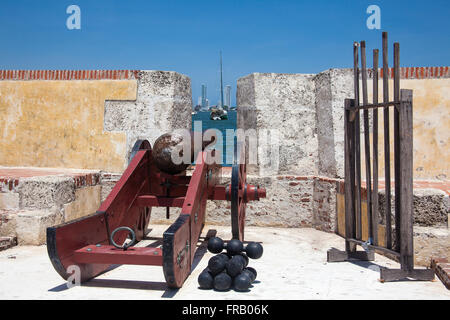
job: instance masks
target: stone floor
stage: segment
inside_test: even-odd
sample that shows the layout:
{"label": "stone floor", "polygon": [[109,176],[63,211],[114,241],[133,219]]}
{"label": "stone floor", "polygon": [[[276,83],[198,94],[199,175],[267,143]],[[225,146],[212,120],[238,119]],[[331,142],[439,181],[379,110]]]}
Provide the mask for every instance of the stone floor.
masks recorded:
{"label": "stone floor", "polygon": [[[307,228],[296,229],[248,227],[246,231],[246,241],[261,241],[264,248],[264,256],[258,260],[251,260],[249,265],[257,269],[258,277],[249,292],[240,293],[235,291],[221,292],[210,290],[202,290],[198,288],[197,277],[206,266],[209,258],[213,255],[205,250],[205,243],[200,243],[194,262],[195,269],[180,290],[167,289],[161,267],[145,266],[119,266],[80,286],[68,289],[65,282],[54,270],[48,258],[45,246],[19,246],[0,252],[0,299],[118,299],[122,300],[135,299],[185,299],[192,300],[215,299],[393,299],[439,299],[450,300],[450,293],[438,279],[432,282],[413,282],[379,283],[378,266],[386,266],[395,268],[399,265],[383,256],[377,255],[374,263],[364,262],[326,263],[326,252],[331,246],[342,250],[344,243],[343,239],[336,235]],[[147,245],[162,235],[167,226],[163,225],[155,225],[149,236],[152,240],[146,240],[138,245]],[[230,227],[205,226],[203,237],[209,229],[217,230],[217,236],[227,239],[230,237]]]}

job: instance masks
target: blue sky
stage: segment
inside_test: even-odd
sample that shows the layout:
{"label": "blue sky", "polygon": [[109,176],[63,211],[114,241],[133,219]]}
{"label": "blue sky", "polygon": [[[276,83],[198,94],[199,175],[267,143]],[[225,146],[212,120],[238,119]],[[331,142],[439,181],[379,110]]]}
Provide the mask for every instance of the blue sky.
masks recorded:
{"label": "blue sky", "polygon": [[[450,0],[415,1],[318,0],[313,1],[287,0],[270,1],[240,0],[205,1],[201,0],[182,1],[156,0],[1,0],[0,5],[0,34],[2,46],[0,53],[0,68],[7,69],[135,69],[172,70],[191,76],[194,104],[201,93],[200,87],[202,83],[208,84],[208,97],[213,105],[219,100],[219,50],[223,51],[224,67],[224,83],[232,86],[233,105],[235,101],[236,79],[253,72],[302,73],[315,73],[331,68],[352,67],[352,41],[366,40],[368,51],[381,46],[381,31],[389,31],[390,48],[395,40],[401,43],[401,66],[450,66]],[[66,25],[66,7],[76,3],[81,9],[81,30],[67,30]],[[381,7],[381,30],[369,30],[366,26],[367,15],[366,10],[371,3]]]}

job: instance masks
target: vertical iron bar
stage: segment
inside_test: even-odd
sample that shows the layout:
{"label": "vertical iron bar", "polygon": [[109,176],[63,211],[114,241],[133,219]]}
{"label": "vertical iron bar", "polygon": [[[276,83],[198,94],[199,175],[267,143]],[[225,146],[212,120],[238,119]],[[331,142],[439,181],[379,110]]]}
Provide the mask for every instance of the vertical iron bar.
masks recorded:
{"label": "vertical iron bar", "polygon": [[400,97],[401,104],[399,110],[399,135],[400,141],[399,145],[401,154],[399,167],[400,171],[401,183],[400,201],[401,209],[400,211],[402,215],[400,223],[401,223],[400,252],[400,261],[402,270],[412,271],[414,267],[413,229],[413,119],[412,112],[413,108],[412,101],[412,90],[401,90]]}
{"label": "vertical iron bar", "polygon": [[[373,130],[373,178],[372,201],[372,237],[374,245],[378,245],[378,108],[374,108],[372,112]],[[378,48],[373,51],[373,104],[378,104],[378,72],[379,52]]]}
{"label": "vertical iron bar", "polygon": [[[345,235],[346,239],[355,237],[355,185],[355,179],[354,134],[354,119],[352,122],[350,109],[354,107],[354,100],[350,99],[346,99],[345,102],[344,120],[345,128],[345,142],[345,182],[344,186],[345,188]],[[356,245],[352,242],[346,240],[346,252],[352,252],[356,251]]]}
{"label": "vertical iron bar", "polygon": [[[400,251],[401,234],[400,230],[401,222],[401,216],[402,214],[400,204],[402,184],[400,172],[400,148],[399,144],[400,140],[399,135],[399,106],[395,106],[394,109],[394,163],[395,173],[394,171],[395,179],[395,240],[396,238],[395,247],[396,251]],[[394,43],[394,85],[393,89],[394,93],[394,101],[399,103],[400,95],[400,50],[399,43]]]}
{"label": "vertical iron bar", "polygon": [[[356,218],[356,239],[361,240],[362,236],[361,206],[361,166],[360,135],[360,112],[357,108],[356,113],[354,120],[355,138],[355,156],[356,178],[356,208],[355,212]],[[355,102],[355,107],[359,107],[359,83],[358,50],[359,45],[356,41],[354,44],[354,80]]]}
{"label": "vertical iron bar", "polygon": [[[385,233],[386,237],[385,241],[386,243],[386,248],[392,249],[391,222],[391,189],[390,166],[390,145],[389,122],[389,108],[385,107],[383,111],[384,121],[384,149],[385,171],[385,219],[386,229]],[[387,32],[383,32],[382,36],[383,64],[383,102],[388,104],[389,100],[389,78],[388,55],[388,37]]]}
{"label": "vertical iron bar", "polygon": [[[372,220],[371,189],[371,171],[370,148],[370,143],[369,112],[367,109],[363,111],[364,135],[364,140],[366,176],[366,189],[367,211],[368,240],[372,243],[373,239],[372,238],[373,231]],[[363,104],[368,105],[367,75],[366,58],[366,46],[365,41],[361,41],[361,62],[362,84]]]}

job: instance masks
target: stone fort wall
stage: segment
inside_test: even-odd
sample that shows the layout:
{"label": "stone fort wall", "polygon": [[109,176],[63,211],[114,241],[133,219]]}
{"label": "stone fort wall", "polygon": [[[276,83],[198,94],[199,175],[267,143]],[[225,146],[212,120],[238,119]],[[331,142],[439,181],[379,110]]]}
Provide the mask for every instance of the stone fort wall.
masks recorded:
{"label": "stone fort wall", "polygon": [[[247,207],[248,223],[258,225],[280,225],[290,227],[305,226],[344,235],[344,132],[344,99],[354,97],[353,69],[330,69],[316,75],[306,74],[253,73],[239,79],[237,84],[238,128],[251,129],[258,133],[275,129],[279,132],[279,147],[268,152],[267,144],[273,143],[264,141],[265,136],[260,136],[257,148],[257,162],[249,167],[250,181],[266,186],[268,198]],[[450,73],[448,67],[428,68],[401,68],[401,89],[413,89],[414,141],[414,220],[415,226],[416,262],[428,266],[430,256],[448,256],[450,239],[448,229],[450,206],[449,198],[450,190],[449,174],[450,112]],[[368,235],[366,193],[363,189],[362,209],[363,223],[363,238]],[[383,148],[383,129],[380,133],[379,177],[384,177],[384,160],[381,155]],[[268,159],[275,153],[278,157],[278,168],[267,167]],[[380,213],[379,235],[384,237],[383,212]],[[384,207],[383,184],[381,180],[380,185],[380,210]],[[390,68],[389,85],[392,100],[393,72]],[[372,72],[369,72],[368,87],[371,102]],[[379,112],[381,129],[383,118]],[[382,92],[379,82],[380,100]],[[363,181],[365,170],[362,165]],[[364,154],[361,160],[364,166]],[[361,135],[365,134],[362,127]]]}
{"label": "stone fort wall", "polygon": [[[190,128],[192,104],[190,78],[175,72],[130,70],[113,71],[10,71],[2,70],[0,76],[0,167],[35,167],[72,168],[87,170],[96,177],[95,182],[79,185],[74,182],[73,173],[61,173],[59,178],[28,177],[17,180],[3,179],[0,191],[0,208],[9,212],[1,217],[10,224],[3,223],[3,229],[18,225],[29,226],[32,219],[62,222],[91,213],[107,195],[127,165],[129,152],[135,140],[139,138],[149,139],[151,143],[161,134],[179,128]],[[260,226],[311,227],[330,232],[342,233],[344,157],[343,110],[343,99],[353,97],[353,78],[351,69],[330,69],[318,74],[290,74],[256,73],[240,78],[237,83],[238,129],[254,129],[258,133],[266,129],[278,129],[280,143],[274,152],[278,155],[277,168],[268,166],[264,148],[258,145],[256,163],[249,165],[249,182],[267,187],[267,199],[247,205],[247,224]],[[439,188],[426,188],[426,196],[417,195],[417,224],[427,227],[427,221],[434,221],[432,225],[447,225],[449,212],[447,183],[449,171],[450,75],[448,68],[402,68],[401,88],[414,89],[414,174],[416,179],[438,179]],[[225,201],[209,201],[207,223],[230,224],[230,207]],[[24,198],[40,184],[46,184],[51,195],[67,188],[69,196],[47,201],[44,197],[31,203]],[[172,222],[178,216],[175,209],[169,221],[164,220],[164,210],[152,210],[152,222]],[[43,238],[27,231],[32,240],[27,243],[41,243]],[[380,177],[384,170],[380,156]],[[10,213],[15,210],[26,210],[20,214]],[[369,89],[372,80],[369,72]],[[383,141],[381,129],[379,141]]]}
{"label": "stone fort wall", "polygon": [[160,135],[178,128],[190,128],[192,103],[190,81],[188,77],[175,72],[128,70],[107,70],[103,71],[87,70],[72,71],[56,70],[37,70],[33,71],[11,70],[2,70],[0,76],[0,166],[11,166],[69,168],[101,170],[109,172],[122,172],[127,166],[129,153],[135,141],[139,138],[146,138],[152,142]]}
{"label": "stone fort wall", "polygon": [[[351,69],[330,69],[316,75],[304,74],[290,74],[256,73],[240,78],[237,85],[238,127],[245,129],[254,129],[258,132],[267,129],[278,129],[280,136],[278,174],[309,175],[316,175],[340,178],[344,177],[344,120],[344,99],[354,97],[353,88],[353,73]],[[414,179],[448,179],[450,170],[450,154],[449,150],[450,136],[449,128],[450,124],[450,73],[448,67],[434,68],[401,68],[401,88],[414,90],[414,106]],[[261,164],[267,162],[262,151],[264,141],[260,141],[261,146],[258,150],[258,164],[252,167],[252,173],[264,176],[266,168]],[[383,133],[380,129],[379,143],[380,142],[379,154],[380,170],[384,171],[382,153]],[[372,73],[369,72],[368,86],[369,90],[369,101],[371,101]],[[389,80],[391,100],[393,89],[392,71]],[[380,113],[379,127],[382,128],[383,117]],[[382,100],[381,81],[379,99]]]}
{"label": "stone fort wall", "polygon": [[132,70],[0,70],[0,250],[4,246],[1,237],[7,235],[7,243],[17,242],[21,244],[44,244],[46,227],[94,213],[109,193],[128,164],[129,153],[136,139],[147,139],[152,143],[162,134],[180,128],[190,128],[192,104],[190,78],[175,72]]}

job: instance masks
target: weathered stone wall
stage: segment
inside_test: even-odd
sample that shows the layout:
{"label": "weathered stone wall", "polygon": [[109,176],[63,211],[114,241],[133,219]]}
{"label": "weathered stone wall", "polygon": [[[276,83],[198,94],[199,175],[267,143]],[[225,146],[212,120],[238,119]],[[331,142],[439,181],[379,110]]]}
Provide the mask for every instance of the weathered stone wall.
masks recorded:
{"label": "weathered stone wall", "polygon": [[137,138],[146,138],[153,142],[156,137],[175,128],[190,128],[192,107],[190,78],[175,72],[127,70],[109,70],[101,71],[83,70],[79,71],[47,70],[26,71],[16,70],[1,70],[0,75],[0,115],[0,166],[18,166],[64,168],[92,169],[120,173],[127,167],[129,151]]}
{"label": "weathered stone wall", "polygon": [[336,213],[337,209],[337,193],[339,192],[340,182],[336,180],[323,177],[316,177],[314,180],[313,205],[313,222],[312,226],[316,229],[329,232],[336,231],[338,222]]}
{"label": "weathered stone wall", "polygon": [[148,139],[152,145],[157,138],[165,133],[174,131],[176,129],[191,129],[191,122],[192,102],[190,80],[188,77],[175,72],[155,71],[140,71],[137,75],[138,80],[137,91],[137,98],[133,101],[106,101],[105,106],[105,111],[104,130],[111,132],[126,132],[126,153],[127,159],[135,142],[137,139]]}
{"label": "weathered stone wall", "polygon": [[316,89],[315,93],[316,95],[316,120],[315,124],[318,137],[318,148],[320,151],[318,154],[318,174],[322,176],[331,177],[344,177],[344,110],[343,105],[345,98],[354,98],[353,85],[353,73],[351,69],[329,69],[315,76],[314,78]]}
{"label": "weathered stone wall", "polygon": [[[250,166],[249,173],[266,176],[289,174],[296,175],[312,175],[311,170],[315,170],[318,155],[317,144],[317,133],[315,129],[315,100],[313,75],[293,74],[255,73],[238,80],[237,95],[238,115],[237,127],[247,130],[252,129],[258,134],[257,163]],[[273,163],[269,161],[273,155],[269,148],[273,145],[273,141],[267,141],[263,135],[266,130],[278,131],[278,140],[281,141],[277,150],[278,163]]]}
{"label": "weathered stone wall", "polygon": [[[448,215],[450,212],[449,197],[447,193],[438,189],[423,188],[420,184],[414,191],[414,210],[413,214],[414,228],[414,247],[415,263],[422,266],[429,266],[431,258],[439,257],[441,258],[450,259],[450,230],[448,227]],[[344,184],[341,180],[336,199],[338,203],[337,208],[337,228],[336,232],[341,236],[345,236],[345,229]],[[386,241],[385,224],[385,201],[384,190],[379,190],[379,207],[378,242],[380,246],[385,246]],[[367,191],[363,189],[361,200],[362,232],[362,239],[367,240],[369,235],[368,226],[367,197]],[[391,203],[391,210],[392,214],[391,219],[393,231],[395,228],[394,205],[395,195],[392,196]],[[393,243],[395,243],[395,232],[392,231]]]}
{"label": "weathered stone wall", "polygon": [[[352,75],[351,70],[342,70],[332,69],[318,75],[284,74],[252,74],[238,80],[237,94],[238,116],[238,128],[246,130],[254,130],[258,138],[257,155],[257,162],[249,166],[252,179],[266,188],[268,198],[248,205],[247,210],[247,224],[293,227],[304,226],[313,227],[326,231],[334,231],[336,227],[336,183],[320,177],[343,177],[343,109],[339,102],[352,93],[352,85],[348,84]],[[280,133],[276,151],[268,152],[267,144],[274,148],[273,141],[267,142],[261,133],[267,130],[276,130]],[[266,159],[274,155],[278,156],[278,167],[265,168],[265,164],[270,162]]]}
{"label": "weathered stone wall", "polygon": [[105,99],[136,99],[136,87],[137,81],[133,79],[110,80],[28,80],[20,79],[0,81],[0,133],[0,166],[19,166],[69,168],[102,169],[112,171],[122,171],[125,165],[125,143],[126,135],[122,132],[105,132],[103,128],[104,103]]}
{"label": "weathered stone wall", "polygon": [[[248,203],[246,210],[246,225],[259,226],[298,227],[313,227],[317,218],[311,214],[315,205],[313,199],[315,178],[310,176],[284,176],[264,177],[253,175],[247,176],[248,183],[261,186],[267,189],[267,198]],[[208,223],[221,225],[230,225],[231,221],[231,211],[230,202],[224,201],[208,201],[207,208],[208,215],[207,220]],[[225,180],[224,183],[230,183]]]}
{"label": "weathered stone wall", "polygon": [[[413,216],[413,221],[415,225],[426,227],[438,226],[447,227],[449,222],[448,219],[450,212],[450,205],[448,192],[435,188],[414,188],[413,203],[413,207],[414,211]],[[384,190],[380,190],[379,195],[379,211],[382,224],[385,222],[385,203],[386,199]],[[395,191],[392,189],[391,198],[391,212],[392,216],[390,220],[394,221],[395,201]]]}
{"label": "weathered stone wall", "polygon": [[[0,236],[12,236],[16,238],[19,244],[30,244],[35,245],[44,244],[46,240],[46,228],[58,224],[72,220],[95,212],[100,205],[101,188],[100,183],[100,174],[95,172],[85,173],[70,173],[66,172],[47,174],[34,170],[34,176],[10,178],[0,178]],[[21,169],[22,172],[29,172],[29,169]]]}
{"label": "weathered stone wall", "polygon": [[[254,129],[259,132],[265,129],[276,129],[280,130],[279,163],[279,172],[266,172],[267,175],[282,174],[318,175],[338,178],[344,176],[344,114],[343,110],[344,98],[354,98],[353,75],[352,69],[330,69],[315,75],[303,74],[266,74],[254,73],[238,80],[237,96],[238,112],[238,127],[244,129]],[[450,82],[448,68],[430,68],[423,70],[408,68],[401,68],[401,88],[414,90],[414,130],[414,179],[447,179],[449,172],[450,154],[448,146],[450,142],[448,130],[442,129],[450,126]],[[264,140],[258,150],[258,163],[252,167],[251,173],[266,175],[260,163],[264,163],[268,154],[262,150]],[[379,153],[380,175],[384,172],[383,147],[383,130],[379,130]],[[368,99],[372,102],[372,80],[369,72],[368,89]],[[389,83],[390,98],[393,99],[393,82],[391,71]],[[379,111],[379,128],[383,128],[383,116]],[[378,99],[382,101],[381,81]],[[365,175],[364,162],[362,160],[362,175]]]}
{"label": "weathered stone wall", "polygon": [[[450,127],[450,79],[446,78],[430,78],[408,79],[401,78],[401,89],[409,89],[413,90],[413,136],[414,140],[413,153],[414,158],[413,169],[415,179],[432,179],[449,180],[450,170],[450,130],[446,129]],[[379,130],[379,156],[380,172],[384,172],[384,157],[383,148],[384,134],[383,130]],[[372,101],[372,80],[368,79],[368,85],[369,89],[368,96],[369,101]],[[390,100],[393,100],[393,81],[391,78],[389,85]],[[383,128],[383,112],[379,110],[379,128]],[[393,145],[393,130],[391,127],[390,144]],[[382,101],[382,90],[379,91],[379,101]],[[391,164],[394,160],[394,154],[392,150],[391,155]],[[391,109],[390,119],[393,120],[393,112]],[[364,164],[362,170],[363,176],[365,176]]]}
{"label": "weathered stone wall", "polygon": [[[9,76],[0,71],[0,111],[7,115],[0,120],[0,128],[3,134],[0,144],[1,150],[9,150],[0,154],[0,165],[13,165],[92,168],[97,170],[95,184],[79,186],[69,177],[39,177],[9,182],[0,189],[0,234],[17,236],[19,243],[42,243],[46,226],[69,220],[94,212],[109,193],[127,165],[129,153],[136,139],[149,139],[151,143],[161,134],[179,128],[191,128],[191,91],[189,78],[175,72],[151,71],[135,71],[98,75],[86,73],[23,73],[14,71]],[[266,188],[268,198],[248,204],[246,224],[259,226],[312,227],[329,232],[342,231],[343,221],[338,216],[343,209],[342,180],[344,173],[344,158],[343,105],[344,99],[353,97],[352,69],[330,69],[316,75],[296,74],[255,73],[239,79],[237,88],[238,128],[255,131],[259,139],[257,147],[257,161],[248,165],[249,182]],[[441,129],[448,127],[450,80],[441,76],[436,79],[419,77],[402,81],[402,87],[415,89],[414,111],[415,115],[414,139],[419,142],[415,145],[415,176],[445,179],[448,175],[448,131]],[[415,221],[417,225],[445,227],[448,222],[448,193],[415,193]],[[209,201],[207,223],[230,225],[230,203],[223,201]],[[165,219],[165,208],[153,208],[151,223],[173,222],[180,210],[173,209],[170,221]],[[264,131],[275,129],[278,133],[279,146],[264,139]],[[378,228],[383,234],[383,225]],[[363,201],[363,212],[367,204]],[[273,162],[274,154],[278,160]]]}
{"label": "weathered stone wall", "polygon": [[[45,231],[47,227],[94,213],[112,189],[127,166],[130,152],[137,139],[148,139],[152,143],[162,134],[180,128],[190,128],[192,104],[190,78],[175,72],[129,70],[85,71],[10,71],[2,70],[0,74],[0,165],[10,167],[34,167],[12,170],[17,174],[16,178],[3,178],[0,174],[0,235],[16,239],[19,244],[45,244]],[[36,167],[94,169],[96,173],[78,176],[53,169],[33,169]],[[163,213],[161,207],[153,210],[154,220],[159,221]],[[39,170],[49,171],[47,175]]]}
{"label": "weathered stone wall", "polygon": [[[250,173],[255,175],[255,179],[263,179],[269,195],[272,191],[279,198],[284,191],[274,181],[279,176],[306,176],[315,177],[314,186],[311,190],[312,204],[309,218],[303,218],[309,225],[322,230],[333,231],[338,230],[336,210],[339,205],[335,184],[326,182],[326,178],[344,178],[344,99],[354,97],[353,74],[352,69],[330,69],[316,75],[304,74],[292,74],[254,73],[239,79],[237,85],[238,127],[245,130],[254,129],[259,137],[257,152],[257,162],[250,165]],[[448,144],[450,139],[446,130],[450,108],[450,85],[448,68],[430,68],[423,71],[407,68],[401,68],[401,88],[414,89],[414,150],[415,178],[446,179],[448,172]],[[415,193],[416,223],[423,224],[425,220],[434,225],[447,224],[448,212],[444,195],[432,195],[432,201],[425,201],[431,197]],[[258,133],[274,128],[280,132],[278,149],[279,163],[277,170],[268,170],[265,166],[268,157],[275,154],[267,152],[266,143]],[[285,211],[286,219],[277,219],[287,226],[298,226],[301,221],[295,221],[295,216]],[[293,212],[300,211],[292,197],[287,194],[284,200],[294,207]],[[259,214],[254,208],[263,209],[252,204],[249,208],[248,215]],[[383,177],[383,157],[379,154],[380,176]],[[277,215],[280,210],[263,201],[260,203],[269,206]],[[382,151],[383,133],[380,129],[380,154]],[[259,223],[271,220],[266,216],[261,216]],[[390,72],[390,91],[392,96],[392,72]],[[372,86],[370,72],[368,88],[370,93]],[[362,156],[362,171],[364,180],[364,160]],[[382,128],[382,114],[379,127]]]}

